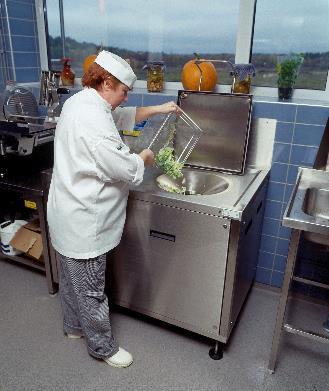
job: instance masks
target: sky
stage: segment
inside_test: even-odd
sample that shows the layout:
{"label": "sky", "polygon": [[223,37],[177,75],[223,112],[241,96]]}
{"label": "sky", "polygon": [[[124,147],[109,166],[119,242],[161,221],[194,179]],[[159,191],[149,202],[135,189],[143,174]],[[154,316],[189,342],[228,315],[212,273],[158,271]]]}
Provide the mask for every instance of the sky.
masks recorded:
{"label": "sky", "polygon": [[[78,41],[92,42],[98,45],[111,46],[134,50],[187,54],[195,52],[208,53],[234,53],[239,13],[239,0],[94,0],[81,0],[77,2],[63,0],[65,27],[65,35]],[[317,52],[329,52],[329,0],[257,0],[257,7],[253,49],[254,53]],[[60,36],[58,0],[47,0],[48,20],[50,36]]]}

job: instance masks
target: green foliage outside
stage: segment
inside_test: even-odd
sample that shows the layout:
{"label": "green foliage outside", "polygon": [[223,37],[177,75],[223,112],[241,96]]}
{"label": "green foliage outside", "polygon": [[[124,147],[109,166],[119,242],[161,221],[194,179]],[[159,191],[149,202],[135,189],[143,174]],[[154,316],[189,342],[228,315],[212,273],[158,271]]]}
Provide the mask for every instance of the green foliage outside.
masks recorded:
{"label": "green foliage outside", "polygon": [[294,55],[286,57],[283,61],[276,63],[276,69],[278,76],[278,82],[277,80],[278,87],[294,87],[298,74],[300,66],[304,60],[304,56],[301,54],[297,54],[299,55]]}

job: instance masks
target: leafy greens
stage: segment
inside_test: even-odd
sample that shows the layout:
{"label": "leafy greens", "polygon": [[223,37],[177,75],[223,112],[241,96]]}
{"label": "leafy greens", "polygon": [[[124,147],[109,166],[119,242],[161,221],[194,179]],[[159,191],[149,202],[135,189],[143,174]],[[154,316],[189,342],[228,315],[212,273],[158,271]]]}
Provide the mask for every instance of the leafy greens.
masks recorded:
{"label": "leafy greens", "polygon": [[166,147],[161,148],[156,156],[155,160],[156,164],[165,174],[174,179],[179,178],[183,176],[182,170],[183,166],[183,163],[180,163],[175,160],[174,155],[174,150],[172,147],[168,147],[164,146]]}

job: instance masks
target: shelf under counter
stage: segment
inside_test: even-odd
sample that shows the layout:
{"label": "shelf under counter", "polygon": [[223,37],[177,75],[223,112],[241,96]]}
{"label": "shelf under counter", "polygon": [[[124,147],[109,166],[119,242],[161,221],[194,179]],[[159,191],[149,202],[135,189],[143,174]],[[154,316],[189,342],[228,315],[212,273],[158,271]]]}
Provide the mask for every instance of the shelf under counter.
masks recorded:
{"label": "shelf under counter", "polygon": [[46,269],[45,264],[23,255],[12,255],[1,253],[0,254],[0,259],[8,260],[16,262],[33,268],[41,271],[46,272]]}
{"label": "shelf under counter", "polygon": [[[15,194],[20,198],[35,203],[36,207],[35,212],[37,213],[40,223],[41,232],[43,247],[43,254],[44,264],[34,260],[25,255],[20,255],[14,256],[1,253],[0,258],[6,258],[9,260],[26,265],[32,268],[45,272],[47,281],[48,291],[51,295],[58,291],[57,268],[55,264],[56,260],[51,260],[56,258],[51,256],[51,248],[46,217],[46,197],[47,189],[43,188],[42,173],[43,171],[52,167],[52,162],[50,158],[50,161],[42,161],[38,167],[37,163],[33,166],[33,170],[25,170],[23,165],[21,170],[13,166],[7,177],[0,179],[0,192],[11,193]],[[6,209],[6,204],[2,206]]]}

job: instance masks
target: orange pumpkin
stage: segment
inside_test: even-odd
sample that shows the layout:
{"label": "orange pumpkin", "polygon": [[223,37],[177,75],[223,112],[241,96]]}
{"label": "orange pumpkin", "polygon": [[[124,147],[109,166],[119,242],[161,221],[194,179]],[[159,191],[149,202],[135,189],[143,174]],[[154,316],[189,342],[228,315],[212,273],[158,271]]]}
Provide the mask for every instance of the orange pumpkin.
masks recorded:
{"label": "orange pumpkin", "polygon": [[206,61],[202,61],[199,63],[195,62],[198,60],[190,60],[183,67],[181,76],[182,82],[184,89],[188,90],[207,91],[213,91],[217,83],[217,72],[214,65],[210,62]]}
{"label": "orange pumpkin", "polygon": [[85,74],[91,64],[94,62],[97,56],[96,54],[93,54],[88,56],[84,59],[83,64],[83,70]]}

